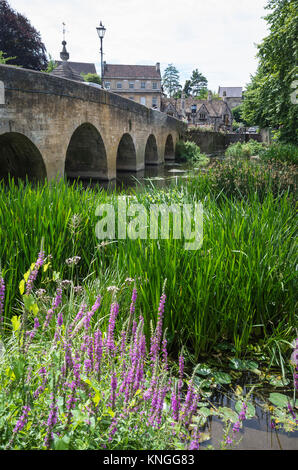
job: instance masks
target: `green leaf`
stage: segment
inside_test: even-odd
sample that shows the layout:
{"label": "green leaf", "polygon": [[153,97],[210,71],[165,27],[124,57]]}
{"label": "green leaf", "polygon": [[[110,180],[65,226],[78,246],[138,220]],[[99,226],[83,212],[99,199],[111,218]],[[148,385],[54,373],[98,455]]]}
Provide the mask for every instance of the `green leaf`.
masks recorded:
{"label": "green leaf", "polygon": [[24,279],[20,281],[19,286],[19,290],[21,295],[23,295],[25,290],[25,281]]}
{"label": "green leaf", "polygon": [[214,381],[215,379],[216,383],[223,384],[230,384],[231,382],[231,377],[229,374],[222,372],[218,371],[220,372],[217,372],[213,373]]}
{"label": "green leaf", "polygon": [[290,401],[289,397],[283,394],[277,393],[270,393],[269,398],[270,402],[276,406],[280,408],[283,408],[288,406],[288,404]]}
{"label": "green leaf", "polygon": [[62,437],[64,438],[59,438],[56,436],[55,435],[53,445],[55,450],[68,450],[69,448],[70,438],[67,436]]}
{"label": "green leaf", "polygon": [[13,326],[13,330],[15,333],[18,329],[19,330],[21,324],[21,320],[20,316],[16,316],[16,315],[11,318],[12,328]]}
{"label": "green leaf", "polygon": [[203,364],[201,365],[196,369],[196,373],[200,375],[206,376],[211,374],[212,373],[211,369],[207,366]]}
{"label": "green leaf", "polygon": [[230,365],[232,369],[245,371],[246,370],[254,370],[258,368],[258,363],[255,362],[250,360],[241,360],[237,358],[234,358],[230,360]]}
{"label": "green leaf", "polygon": [[238,420],[238,414],[233,410],[227,407],[220,407],[219,409],[219,413],[222,418],[229,421],[233,423],[236,423]]}
{"label": "green leaf", "polygon": [[34,299],[32,295],[23,295],[23,300],[25,309],[28,311],[30,311],[34,304]]}

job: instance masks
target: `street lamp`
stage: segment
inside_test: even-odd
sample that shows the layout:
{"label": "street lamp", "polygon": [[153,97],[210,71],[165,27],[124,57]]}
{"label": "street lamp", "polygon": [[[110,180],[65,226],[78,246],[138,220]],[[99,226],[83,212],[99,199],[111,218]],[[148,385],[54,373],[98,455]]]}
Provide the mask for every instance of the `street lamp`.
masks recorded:
{"label": "street lamp", "polygon": [[102,86],[103,84],[103,49],[102,45],[103,43],[103,39],[105,35],[106,29],[102,24],[102,22],[100,22],[100,26],[96,28],[97,30],[98,35],[100,39],[101,47],[100,51],[101,55],[101,74]]}

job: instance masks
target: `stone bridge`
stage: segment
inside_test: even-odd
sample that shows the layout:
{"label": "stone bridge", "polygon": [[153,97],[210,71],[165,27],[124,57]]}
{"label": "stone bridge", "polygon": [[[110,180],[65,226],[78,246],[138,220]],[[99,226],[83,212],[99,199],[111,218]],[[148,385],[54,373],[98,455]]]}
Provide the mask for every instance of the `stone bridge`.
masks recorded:
{"label": "stone bridge", "polygon": [[69,177],[92,178],[108,180],[115,178],[118,171],[141,171],[148,165],[160,164],[169,159],[174,159],[175,146],[185,126],[182,122],[165,114],[109,92],[86,84],[56,77],[48,74],[0,64],[0,177],[5,179],[10,175],[21,178],[37,179],[62,177],[65,175]]}

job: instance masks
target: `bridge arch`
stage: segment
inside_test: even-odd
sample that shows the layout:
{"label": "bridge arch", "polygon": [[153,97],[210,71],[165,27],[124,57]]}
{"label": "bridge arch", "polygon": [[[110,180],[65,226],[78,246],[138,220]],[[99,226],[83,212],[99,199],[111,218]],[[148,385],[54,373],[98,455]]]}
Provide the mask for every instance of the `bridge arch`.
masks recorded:
{"label": "bridge arch", "polygon": [[43,158],[39,150],[33,142],[28,137],[23,134],[15,132],[9,132],[0,135],[0,180],[2,179],[7,180],[9,176],[19,179],[42,180],[48,176]]}
{"label": "bridge arch", "polygon": [[126,133],[122,135],[119,143],[117,151],[116,170],[119,171],[136,171],[137,166],[136,159],[136,150],[135,145],[133,139],[129,133]]}
{"label": "bridge arch", "polygon": [[171,134],[170,133],[167,137],[165,145],[164,158],[166,160],[174,160],[175,158],[175,153],[174,142],[173,138]]}
{"label": "bridge arch", "polygon": [[101,179],[108,179],[108,163],[105,145],[100,133],[95,126],[88,122],[82,124],[73,132],[66,152],[65,167],[65,176],[72,178],[80,178],[84,179],[88,178]]}
{"label": "bridge arch", "polygon": [[147,141],[145,149],[145,165],[156,164],[158,163],[158,151],[156,139],[154,135],[150,134],[147,140]]}

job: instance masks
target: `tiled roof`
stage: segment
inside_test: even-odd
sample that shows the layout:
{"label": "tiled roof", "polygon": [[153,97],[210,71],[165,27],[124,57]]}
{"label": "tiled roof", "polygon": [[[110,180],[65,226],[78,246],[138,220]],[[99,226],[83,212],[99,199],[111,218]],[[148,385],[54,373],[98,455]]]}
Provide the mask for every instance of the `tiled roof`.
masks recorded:
{"label": "tiled roof", "polygon": [[82,76],[78,73],[70,66],[71,62],[63,61],[51,72],[51,75],[57,76],[57,77],[70,79],[75,81],[79,81],[83,82],[84,80]]}
{"label": "tiled roof", "polygon": [[142,79],[140,78],[149,79],[161,79],[160,69],[155,66],[141,65],[131,65],[109,64],[105,64],[104,75],[104,79],[122,78],[123,79]]}
{"label": "tiled roof", "polygon": [[219,87],[219,91],[218,93],[220,97],[223,97],[223,92],[226,92],[226,96],[227,98],[231,97],[236,98],[242,98],[242,87]]}
{"label": "tiled roof", "polygon": [[[205,106],[210,117],[219,117],[228,112],[229,108],[227,104],[222,100],[217,100],[215,99],[210,101],[206,100],[198,100],[191,97],[184,100],[184,110],[186,114],[191,113],[191,106],[196,103],[197,109],[197,113],[199,113],[202,106]],[[180,99],[167,98],[163,100],[165,110],[170,103],[177,111],[180,115],[182,112],[182,100]]]}
{"label": "tiled roof", "polygon": [[[95,64],[91,63],[87,63],[75,62],[68,61],[68,63],[75,72],[79,74],[87,74],[91,73],[92,74],[97,74]],[[59,65],[58,66],[62,64],[62,61],[57,61],[55,62]]]}

